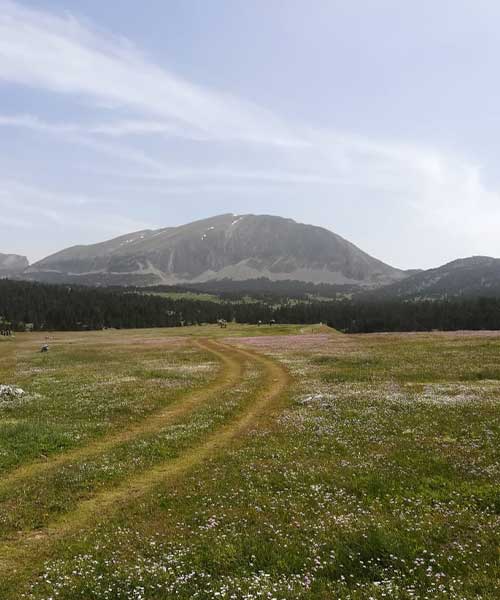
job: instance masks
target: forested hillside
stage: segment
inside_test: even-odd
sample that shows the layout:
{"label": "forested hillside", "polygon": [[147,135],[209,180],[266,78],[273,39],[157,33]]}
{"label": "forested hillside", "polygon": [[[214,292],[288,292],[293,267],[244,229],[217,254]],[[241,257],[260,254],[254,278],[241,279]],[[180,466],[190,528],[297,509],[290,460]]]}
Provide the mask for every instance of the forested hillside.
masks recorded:
{"label": "forested hillside", "polygon": [[11,324],[13,329],[23,330],[28,323],[36,330],[76,330],[80,329],[165,327],[216,322],[220,319],[242,323],[268,323],[274,320],[278,323],[312,324],[322,322],[342,331],[353,333],[388,331],[415,331],[475,329],[500,329],[500,298],[476,298],[455,300],[415,301],[389,300],[354,301],[346,300],[329,301],[265,298],[250,300],[246,297],[238,299],[199,300],[194,297],[171,298],[137,291],[80,287],[0,280],[0,317]]}
{"label": "forested hillside", "polygon": [[[52,330],[100,329],[104,327],[129,328],[177,326],[185,321],[194,322],[201,319],[211,322],[217,321],[221,307],[215,304],[186,301],[181,303],[156,296],[86,287],[41,284],[37,283],[0,280],[0,316],[11,322],[14,329],[24,329],[25,324],[32,324],[35,330],[45,329]],[[203,307],[203,314],[199,311]]]}

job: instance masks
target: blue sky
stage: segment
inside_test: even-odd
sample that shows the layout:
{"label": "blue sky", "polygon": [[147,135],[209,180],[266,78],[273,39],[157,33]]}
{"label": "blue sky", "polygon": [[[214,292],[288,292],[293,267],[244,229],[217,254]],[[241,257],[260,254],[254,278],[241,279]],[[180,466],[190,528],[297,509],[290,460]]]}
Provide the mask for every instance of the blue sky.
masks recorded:
{"label": "blue sky", "polygon": [[18,252],[34,260],[70,245],[96,242],[132,230],[170,226],[224,212],[277,214],[330,228],[380,259],[402,268],[431,267],[463,255],[482,254],[500,256],[500,175],[497,167],[500,114],[498,69],[500,4],[494,1],[421,1],[251,0],[149,0],[23,1],[0,1],[0,252]]}

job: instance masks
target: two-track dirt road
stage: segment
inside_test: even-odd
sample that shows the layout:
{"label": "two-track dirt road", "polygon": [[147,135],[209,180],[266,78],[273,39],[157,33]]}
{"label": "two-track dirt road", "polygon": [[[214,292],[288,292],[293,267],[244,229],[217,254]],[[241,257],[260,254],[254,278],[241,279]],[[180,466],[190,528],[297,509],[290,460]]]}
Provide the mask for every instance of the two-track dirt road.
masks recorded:
{"label": "two-track dirt road", "polygon": [[37,562],[32,556],[42,557],[51,544],[92,525],[94,518],[114,511],[137,501],[155,486],[170,479],[181,477],[193,467],[215,454],[220,453],[243,432],[254,424],[260,415],[277,403],[283,396],[289,382],[289,375],[283,367],[264,355],[218,341],[205,339],[193,342],[199,347],[213,355],[220,365],[220,370],[214,382],[202,389],[186,394],[172,405],[143,419],[140,423],[83,446],[54,456],[43,462],[35,462],[20,467],[5,475],[0,482],[0,493],[4,493],[45,472],[49,473],[75,461],[83,461],[105,454],[120,444],[131,441],[143,435],[157,432],[196,412],[207,400],[219,397],[237,387],[249,365],[257,367],[260,377],[258,392],[242,410],[175,457],[124,478],[111,488],[98,490],[82,498],[72,510],[59,516],[40,529],[20,531],[0,541],[0,581],[15,578],[25,581]]}

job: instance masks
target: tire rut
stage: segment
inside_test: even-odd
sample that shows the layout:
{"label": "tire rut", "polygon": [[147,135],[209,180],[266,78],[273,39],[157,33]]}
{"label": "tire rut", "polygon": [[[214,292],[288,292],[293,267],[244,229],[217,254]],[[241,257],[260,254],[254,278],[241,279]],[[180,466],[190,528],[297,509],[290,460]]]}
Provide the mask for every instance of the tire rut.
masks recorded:
{"label": "tire rut", "polygon": [[100,455],[120,444],[128,442],[144,434],[153,433],[161,429],[178,418],[184,416],[193,410],[212,394],[230,387],[238,381],[242,373],[242,362],[237,360],[216,342],[205,340],[199,340],[194,343],[200,348],[207,351],[218,358],[222,365],[222,371],[215,381],[204,388],[184,394],[177,400],[173,404],[151,414],[132,426],[89,443],[85,445],[56,455],[42,462],[38,461],[21,466],[2,477],[0,481],[0,494],[27,479],[75,461]]}
{"label": "tire rut", "polygon": [[[211,456],[224,449],[231,441],[250,427],[261,414],[281,398],[289,383],[290,376],[284,367],[265,356],[233,346],[217,343],[221,353],[229,352],[232,356],[237,355],[261,364],[265,369],[265,388],[259,392],[250,407],[226,424],[209,434],[205,441],[186,451],[179,457],[171,459],[123,481],[112,489],[100,492],[89,498],[81,501],[74,510],[56,519],[48,526],[40,530],[23,532],[14,540],[8,540],[0,544],[0,575],[16,573],[16,567],[29,568],[29,558],[38,546],[41,549],[89,526],[97,515],[110,514],[139,499],[158,484],[182,475]],[[207,394],[217,393],[217,389],[207,390]]]}

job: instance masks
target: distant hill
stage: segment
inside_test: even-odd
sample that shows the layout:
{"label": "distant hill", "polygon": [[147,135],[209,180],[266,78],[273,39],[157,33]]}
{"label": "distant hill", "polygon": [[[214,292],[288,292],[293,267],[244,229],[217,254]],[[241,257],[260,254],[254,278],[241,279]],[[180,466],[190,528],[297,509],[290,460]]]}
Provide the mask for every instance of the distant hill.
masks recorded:
{"label": "distant hill", "polygon": [[16,275],[24,271],[29,265],[28,259],[24,256],[13,254],[4,254],[0,253],[0,278]]}
{"label": "distant hill", "polygon": [[67,283],[106,287],[115,286],[151,287],[156,286],[184,286],[199,291],[234,295],[269,295],[295,297],[309,294],[317,298],[356,299],[434,299],[487,296],[500,296],[500,259],[481,256],[459,259],[434,269],[401,271],[373,258],[345,239],[326,229],[275,216],[226,214],[176,227],[139,231],[93,245],[70,247],[29,266],[26,257],[0,254],[0,275],[50,283]]}
{"label": "distant hill", "polygon": [[440,267],[415,273],[404,280],[387,286],[367,295],[380,298],[425,299],[441,299],[447,297],[462,297],[493,296],[500,297],[500,259],[481,256],[476,256],[468,258],[456,260]]}
{"label": "distant hill", "polygon": [[228,279],[236,281],[266,278],[272,281],[291,280],[306,282],[368,287],[379,286],[403,279],[407,274],[370,256],[340,236],[324,228],[298,223],[290,219],[263,215],[239,215],[226,214],[176,227],[136,232],[94,245],[72,247],[41,260],[27,269],[24,276],[31,279],[49,282],[74,282],[95,285],[145,285],[191,283]]}

